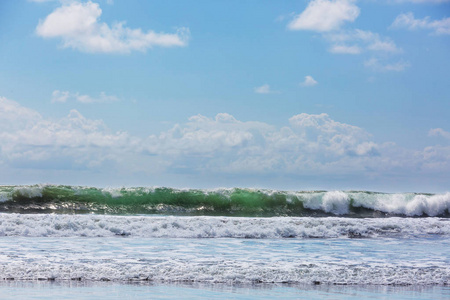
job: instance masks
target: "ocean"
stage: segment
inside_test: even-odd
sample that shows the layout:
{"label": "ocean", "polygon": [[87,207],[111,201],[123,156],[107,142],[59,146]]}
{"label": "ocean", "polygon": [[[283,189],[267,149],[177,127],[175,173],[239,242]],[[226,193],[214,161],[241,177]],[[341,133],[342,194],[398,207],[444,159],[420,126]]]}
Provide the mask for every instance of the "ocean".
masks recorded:
{"label": "ocean", "polygon": [[450,299],[450,194],[384,193],[361,191],[285,191],[235,188],[225,189],[179,189],[152,187],[122,188],[101,188],[52,185],[0,186],[0,295],[5,299],[21,298],[70,299],[97,299],[98,294],[110,299],[137,298],[204,298],[231,299],[264,298],[357,299],[382,297],[404,299]]}

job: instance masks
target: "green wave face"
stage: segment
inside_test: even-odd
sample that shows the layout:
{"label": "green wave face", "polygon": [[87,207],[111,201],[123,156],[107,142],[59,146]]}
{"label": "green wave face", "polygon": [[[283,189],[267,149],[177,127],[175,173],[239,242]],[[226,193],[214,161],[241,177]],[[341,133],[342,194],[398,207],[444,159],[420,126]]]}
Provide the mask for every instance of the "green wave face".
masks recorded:
{"label": "green wave face", "polygon": [[105,214],[152,214],[175,215],[247,216],[318,216],[341,215],[352,217],[381,217],[394,215],[415,216],[449,216],[450,198],[450,193],[442,194],[390,194],[367,192],[317,191],[307,191],[294,192],[239,188],[207,190],[191,189],[153,188],[138,187],[134,188],[103,188],[48,185],[36,185],[32,186],[0,186],[0,211],[15,213],[53,213],[76,214],[88,213]]}

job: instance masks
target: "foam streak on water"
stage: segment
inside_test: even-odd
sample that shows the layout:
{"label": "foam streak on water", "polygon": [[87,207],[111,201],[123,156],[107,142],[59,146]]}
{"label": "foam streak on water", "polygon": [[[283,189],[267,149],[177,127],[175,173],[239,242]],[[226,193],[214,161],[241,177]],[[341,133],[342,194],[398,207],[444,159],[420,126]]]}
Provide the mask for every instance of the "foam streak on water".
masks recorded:
{"label": "foam streak on water", "polygon": [[[90,281],[201,282],[236,284],[241,283],[343,284],[398,285],[446,285],[450,283],[450,260],[447,251],[450,245],[447,239],[432,238],[413,241],[406,239],[386,239],[381,243],[375,239],[333,239],[329,240],[317,239],[252,240],[244,239],[201,239],[105,238],[39,238],[11,237],[6,239],[0,237],[0,273],[3,279],[68,281],[75,280]],[[425,250],[427,255],[423,256]]]}
{"label": "foam streak on water", "polygon": [[296,238],[336,238],[340,237],[359,238],[393,237],[404,238],[430,236],[450,237],[450,220],[446,218],[357,218],[327,217],[323,218],[303,217],[244,218],[236,217],[216,217],[200,216],[196,217],[176,216],[120,216],[98,215],[63,215],[41,214],[4,214],[0,215],[0,236],[60,237],[98,237],[121,236],[156,238],[255,238],[259,239]]}

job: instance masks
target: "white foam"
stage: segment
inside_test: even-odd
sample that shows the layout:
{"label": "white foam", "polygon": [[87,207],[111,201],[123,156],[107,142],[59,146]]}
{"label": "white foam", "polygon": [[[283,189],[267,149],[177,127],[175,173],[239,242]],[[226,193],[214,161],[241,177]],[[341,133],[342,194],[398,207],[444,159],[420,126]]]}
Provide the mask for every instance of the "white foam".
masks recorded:
{"label": "white foam", "polygon": [[11,198],[11,193],[5,192],[0,192],[0,203],[3,202],[9,201]]}
{"label": "white foam", "polygon": [[353,206],[358,207],[363,207],[387,213],[396,214],[400,214],[408,216],[419,216],[423,215],[432,216],[442,215],[449,212],[450,206],[450,193],[448,192],[444,194],[429,195],[417,194],[376,194],[354,193],[350,193],[350,197],[354,198]]}
{"label": "white foam", "polygon": [[122,196],[121,191],[121,189],[113,188],[105,188],[101,190],[104,195],[109,195],[113,198],[118,198]]}
{"label": "white foam", "polygon": [[322,205],[322,209],[326,212],[330,212],[338,215],[347,214],[349,211],[349,207],[350,199],[346,193],[339,191],[334,191],[332,192],[328,192],[323,196]]}
{"label": "white foam", "polygon": [[[0,279],[13,278],[17,280],[36,280],[40,279],[67,280],[77,279],[88,280],[138,281],[143,280],[171,282],[181,281],[198,282],[244,283],[277,282],[308,284],[360,284],[381,285],[394,284],[407,285],[449,284],[450,272],[447,253],[448,243],[444,239],[438,240],[418,239],[412,244],[407,240],[389,239],[375,240],[333,240],[329,242],[311,240],[301,242],[291,239],[287,240],[189,239],[95,238],[9,238],[0,239]],[[430,245],[434,245],[426,254],[421,251]]]}
{"label": "white foam", "polygon": [[82,215],[20,214],[0,214],[0,236],[66,237],[75,236],[86,236],[91,237],[120,235],[138,237],[198,238],[323,238],[350,237],[371,237],[384,236],[407,237],[426,235],[450,235],[450,223],[449,219],[433,218],[393,218],[377,219],[373,218],[359,219],[331,217],[327,218],[299,217],[253,218],[218,217],[136,216]]}
{"label": "white foam", "polygon": [[47,186],[43,185],[37,185],[35,186],[19,186],[14,188],[14,193],[16,193],[22,196],[30,198],[38,197],[42,197],[42,193],[44,189]]}
{"label": "white foam", "polygon": [[153,265],[138,264],[134,265],[125,263],[117,265],[113,263],[97,264],[93,261],[89,263],[75,263],[71,265],[66,265],[50,262],[33,266],[29,264],[0,266],[0,272],[4,277],[0,279],[14,278],[16,280],[73,280],[96,281],[118,281],[189,282],[220,283],[234,284],[267,283],[311,284],[374,285],[449,285],[450,270],[446,267],[436,268],[406,268],[399,266],[384,265],[371,267],[362,265],[344,266],[324,264],[294,264],[287,262],[270,263],[263,265],[255,265],[247,262],[211,261],[205,264],[170,261]]}

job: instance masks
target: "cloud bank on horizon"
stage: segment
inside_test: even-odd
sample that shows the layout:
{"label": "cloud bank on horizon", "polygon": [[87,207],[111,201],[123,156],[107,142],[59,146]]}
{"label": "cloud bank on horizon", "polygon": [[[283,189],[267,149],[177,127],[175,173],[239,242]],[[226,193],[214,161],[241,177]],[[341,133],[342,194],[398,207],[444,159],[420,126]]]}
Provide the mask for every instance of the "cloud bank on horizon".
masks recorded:
{"label": "cloud bank on horizon", "polygon": [[[327,114],[297,114],[288,119],[288,125],[280,127],[257,121],[241,121],[226,113],[219,113],[214,118],[198,115],[190,117],[186,123],[176,124],[168,130],[142,138],[123,131],[112,132],[103,121],[88,119],[76,110],[71,110],[67,116],[56,121],[45,118],[35,110],[25,107],[16,102],[2,97],[0,101],[0,165],[7,168],[49,169],[93,170],[97,172],[110,169],[127,170],[127,174],[138,174],[149,176],[182,172],[200,177],[241,175],[258,176],[264,175],[285,176],[341,176],[350,178],[382,176],[388,179],[403,174],[443,176],[450,168],[450,146],[435,145],[426,147],[419,151],[401,148],[391,142],[375,143],[372,135],[360,127],[335,121]],[[429,135],[442,137],[448,145],[450,133],[440,128],[429,130]]]}

